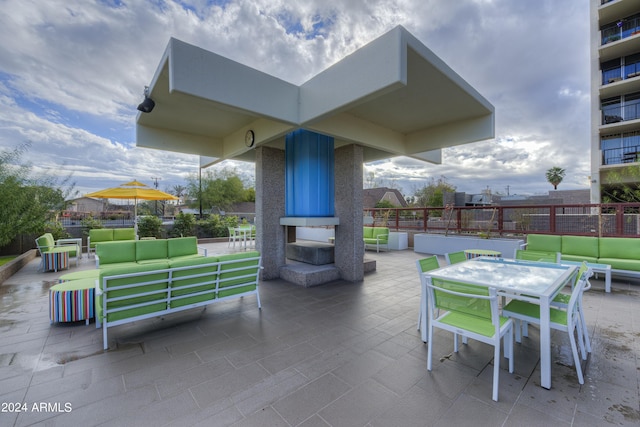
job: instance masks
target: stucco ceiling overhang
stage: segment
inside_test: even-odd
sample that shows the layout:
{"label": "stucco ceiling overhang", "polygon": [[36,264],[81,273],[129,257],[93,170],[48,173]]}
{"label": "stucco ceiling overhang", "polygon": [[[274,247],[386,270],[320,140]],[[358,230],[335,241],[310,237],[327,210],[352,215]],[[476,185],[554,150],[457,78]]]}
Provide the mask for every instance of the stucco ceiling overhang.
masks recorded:
{"label": "stucco ceiling overhang", "polygon": [[[201,167],[227,159],[251,161],[255,158],[253,148],[263,145],[284,149],[284,138],[287,133],[302,128],[333,136],[336,146],[355,143],[364,146],[364,158],[366,162],[397,156],[406,156],[434,163],[441,162],[441,148],[494,138],[494,108],[489,102],[403,27],[399,26],[361,48],[299,86],[287,82],[219,55],[171,38],[150,86],[150,97],[157,103],[151,113],[138,113],[136,121],[137,146],[201,155]],[[246,148],[243,137],[249,128],[255,132],[256,144],[251,148]]]}

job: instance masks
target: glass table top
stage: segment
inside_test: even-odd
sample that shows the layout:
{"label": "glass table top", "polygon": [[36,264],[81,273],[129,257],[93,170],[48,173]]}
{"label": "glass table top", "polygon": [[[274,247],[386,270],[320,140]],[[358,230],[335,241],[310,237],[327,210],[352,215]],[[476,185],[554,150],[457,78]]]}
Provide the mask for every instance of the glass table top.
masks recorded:
{"label": "glass table top", "polygon": [[465,262],[454,264],[426,273],[427,275],[443,279],[459,281],[486,286],[490,286],[504,291],[520,293],[526,293],[533,296],[551,295],[554,291],[563,286],[576,270],[576,266],[549,263],[514,260],[498,258],[480,257]]}

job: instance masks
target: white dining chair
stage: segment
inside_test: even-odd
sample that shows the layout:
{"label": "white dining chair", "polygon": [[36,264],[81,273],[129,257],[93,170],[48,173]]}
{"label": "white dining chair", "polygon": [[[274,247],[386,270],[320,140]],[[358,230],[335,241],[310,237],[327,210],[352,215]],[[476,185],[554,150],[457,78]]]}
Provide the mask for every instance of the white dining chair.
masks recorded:
{"label": "white dining chair", "polygon": [[509,359],[509,372],[512,373],[514,368],[513,337],[513,320],[500,315],[498,309],[498,297],[496,289],[434,278],[427,278],[429,324],[428,329],[428,345],[427,370],[432,371],[433,335],[435,327],[454,333],[454,352],[458,352],[458,342],[457,335],[477,340],[493,346],[494,350],[493,386],[492,397],[494,401],[498,400],[501,340],[504,339],[504,356]]}
{"label": "white dining chair", "polygon": [[[587,356],[583,340],[583,327],[578,308],[581,303],[583,293],[585,288],[586,274],[583,274],[582,277],[573,289],[566,310],[554,307],[550,307],[550,325],[551,329],[567,332],[569,339],[579,384],[584,384],[584,379],[579,355],[578,354],[578,344],[582,355],[582,359],[586,360]],[[502,315],[514,319],[515,323],[515,336],[516,342],[521,342],[521,321],[540,325],[540,306],[537,304],[520,300],[511,300],[502,310]]]}

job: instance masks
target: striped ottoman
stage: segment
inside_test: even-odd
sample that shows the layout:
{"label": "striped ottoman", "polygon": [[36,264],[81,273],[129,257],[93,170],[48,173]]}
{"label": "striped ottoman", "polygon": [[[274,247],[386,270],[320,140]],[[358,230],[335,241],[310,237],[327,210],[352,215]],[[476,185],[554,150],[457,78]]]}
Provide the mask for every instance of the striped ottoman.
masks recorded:
{"label": "striped ottoman", "polygon": [[88,279],[73,280],[57,284],[51,287],[49,293],[49,302],[50,322],[72,322],[84,320],[89,324],[89,319],[95,317],[94,310],[94,303],[95,279],[90,278]]}
{"label": "striped ottoman", "polygon": [[66,269],[69,267],[69,251],[63,251],[51,250],[53,251],[46,252],[42,254],[42,261],[43,271],[50,271],[52,270],[56,272],[59,270]]}

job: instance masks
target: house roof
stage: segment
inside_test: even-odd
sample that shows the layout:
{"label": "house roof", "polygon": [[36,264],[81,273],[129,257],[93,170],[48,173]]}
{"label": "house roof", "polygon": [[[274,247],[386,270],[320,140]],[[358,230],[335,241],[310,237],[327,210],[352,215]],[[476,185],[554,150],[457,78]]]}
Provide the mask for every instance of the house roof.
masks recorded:
{"label": "house roof", "polygon": [[[138,146],[201,155],[201,167],[229,159],[255,161],[254,147],[266,146],[284,149],[285,135],[300,128],[335,137],[335,148],[354,143],[363,146],[365,162],[401,155],[435,163],[441,162],[441,148],[494,138],[494,107],[423,44],[402,27],[398,26],[386,34],[371,42],[299,86],[287,82],[214,53],[172,38],[169,42],[151,83],[148,95],[155,101],[155,107],[151,113],[138,113],[136,120],[136,142]],[[245,134],[249,129],[255,132],[255,146],[245,146]]]}
{"label": "house roof", "polygon": [[[380,187],[376,188],[363,189],[363,207],[366,209],[374,208],[377,203],[385,199],[396,205],[401,205],[398,207],[407,207],[408,205],[403,195],[399,190],[385,187]],[[397,199],[395,200],[389,200],[391,199]]]}

